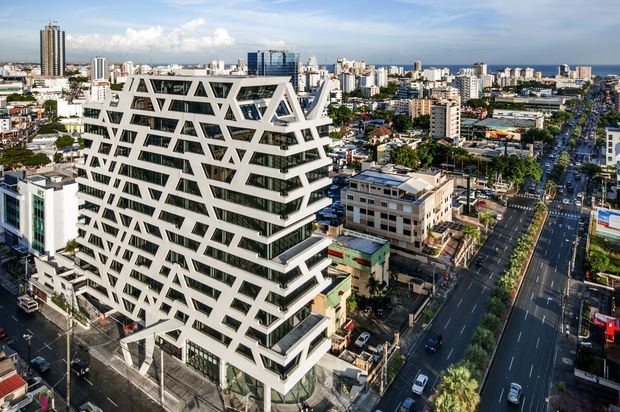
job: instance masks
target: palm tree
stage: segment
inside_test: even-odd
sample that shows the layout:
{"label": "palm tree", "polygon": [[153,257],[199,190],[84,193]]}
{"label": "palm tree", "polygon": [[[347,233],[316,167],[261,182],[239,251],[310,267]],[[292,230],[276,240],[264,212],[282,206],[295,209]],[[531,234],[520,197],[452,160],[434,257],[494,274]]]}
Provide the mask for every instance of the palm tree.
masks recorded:
{"label": "palm tree", "polygon": [[491,212],[481,212],[479,219],[480,223],[482,223],[483,224],[485,228],[485,232],[488,231],[488,228],[496,223],[496,219],[494,214]]}
{"label": "palm tree", "polygon": [[368,280],[367,285],[367,290],[368,288],[370,294],[373,298],[378,294],[379,290],[380,284],[375,278],[371,276]]}
{"label": "palm tree", "polygon": [[479,228],[473,225],[469,224],[468,224],[463,227],[462,232],[466,240],[470,242],[475,241],[477,241],[480,237],[480,232]]}
{"label": "palm tree", "polygon": [[478,382],[474,379],[470,370],[463,365],[452,365],[442,374],[441,381],[435,394],[431,400],[434,410],[438,412],[450,412],[454,411],[471,412],[475,411],[480,401],[480,397],[477,392]]}
{"label": "palm tree", "polygon": [[539,213],[541,213],[547,210],[547,206],[542,202],[538,202],[535,207],[535,211]]}

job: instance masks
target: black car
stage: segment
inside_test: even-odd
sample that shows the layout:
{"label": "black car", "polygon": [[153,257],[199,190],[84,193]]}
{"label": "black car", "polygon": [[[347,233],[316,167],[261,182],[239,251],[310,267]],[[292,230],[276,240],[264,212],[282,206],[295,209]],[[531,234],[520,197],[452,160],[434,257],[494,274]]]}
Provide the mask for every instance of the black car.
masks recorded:
{"label": "black car", "polygon": [[427,340],[425,345],[425,349],[432,352],[436,352],[438,350],[442,343],[443,338],[441,334],[435,332],[430,335]]}
{"label": "black car", "polygon": [[46,359],[41,356],[38,356],[30,360],[31,367],[40,373],[42,373],[48,370],[49,368],[49,363]]}
{"label": "black car", "polygon": [[478,255],[475,260],[475,265],[477,266],[481,266],[486,259],[486,256]]}
{"label": "black car", "polygon": [[77,359],[72,360],[70,364],[72,371],[75,373],[79,376],[83,376],[87,374],[89,372],[90,366],[87,362],[79,358],[75,358]]}

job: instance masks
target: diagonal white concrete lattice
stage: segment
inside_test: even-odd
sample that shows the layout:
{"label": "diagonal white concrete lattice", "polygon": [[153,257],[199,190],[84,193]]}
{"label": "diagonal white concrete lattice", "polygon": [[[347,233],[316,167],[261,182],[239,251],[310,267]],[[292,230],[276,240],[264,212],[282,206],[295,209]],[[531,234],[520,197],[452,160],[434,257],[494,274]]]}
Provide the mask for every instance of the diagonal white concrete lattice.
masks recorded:
{"label": "diagonal white concrete lattice", "polygon": [[227,364],[263,383],[266,404],[273,389],[285,395],[318,361],[331,345],[325,335],[328,320],[309,311],[312,298],[330,283],[322,274],[330,262],[325,251],[330,240],[311,231],[314,214],[331,202],[327,195],[329,158],[324,148],[329,142],[327,127],[330,120],[321,116],[325,103],[326,84],[306,118],[286,77],[196,77],[139,75],[129,78],[122,92],[101,104],[89,104],[85,110],[85,162],[78,168],[79,197],[84,200],[83,221],[79,226],[79,271],[87,276],[86,294],[137,322],[143,329],[121,341],[127,363],[132,364],[127,344],[144,339],[147,357],[139,372],[147,373],[156,341],[224,386]]}

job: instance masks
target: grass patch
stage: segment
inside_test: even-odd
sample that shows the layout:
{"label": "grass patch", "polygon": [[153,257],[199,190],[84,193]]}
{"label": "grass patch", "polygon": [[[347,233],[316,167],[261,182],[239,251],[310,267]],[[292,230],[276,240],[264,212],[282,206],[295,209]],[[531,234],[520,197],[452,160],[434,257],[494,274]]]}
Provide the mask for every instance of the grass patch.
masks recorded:
{"label": "grass patch", "polygon": [[608,259],[608,263],[604,268],[603,272],[615,275],[620,276],[620,242],[602,237],[603,236],[592,235],[590,239],[590,251],[594,251],[602,253],[606,255]]}

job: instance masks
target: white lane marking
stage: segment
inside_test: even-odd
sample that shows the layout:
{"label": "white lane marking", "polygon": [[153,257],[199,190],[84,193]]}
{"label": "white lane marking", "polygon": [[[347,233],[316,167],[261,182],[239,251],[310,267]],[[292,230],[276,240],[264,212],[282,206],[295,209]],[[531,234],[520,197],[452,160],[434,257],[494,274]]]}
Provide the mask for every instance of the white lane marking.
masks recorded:
{"label": "white lane marking", "polygon": [[94,384],[85,377],[84,378],[92,387],[93,385]]}
{"label": "white lane marking", "polygon": [[554,283],[553,279],[551,283],[551,288],[553,288]]}
{"label": "white lane marking", "polygon": [[476,271],[476,272],[478,275],[481,269],[481,267],[479,267]]}
{"label": "white lane marking", "polygon": [[511,359],[509,366],[509,369],[508,369],[510,372],[514,359],[514,355]]}
{"label": "white lane marking", "polygon": [[444,327],[444,330],[447,329],[447,328],[451,321],[451,319],[450,317]]}
{"label": "white lane marking", "polygon": [[452,348],[449,353],[447,357],[447,360],[449,360],[453,352],[453,348]]}
{"label": "white lane marking", "polygon": [[547,306],[549,303],[549,301],[553,298],[549,297],[547,299]]}
{"label": "white lane marking", "polygon": [[458,303],[457,306],[457,308],[460,307],[461,303],[462,303],[463,299],[461,298]]}
{"label": "white lane marking", "polygon": [[44,346],[51,351],[53,351],[51,347],[46,343],[44,341]]}
{"label": "white lane marking", "polygon": [[510,236],[509,239],[510,242],[512,240],[512,236]]}
{"label": "white lane marking", "polygon": [[526,397],[524,397],[522,402],[521,411],[522,412],[523,412],[523,411],[525,404]]}
{"label": "white lane marking", "polygon": [[532,363],[529,374],[529,378],[531,378],[533,370],[533,365]]}
{"label": "white lane marking", "polygon": [[502,403],[501,402],[503,398],[504,388],[502,388],[498,401],[498,403]]}
{"label": "white lane marking", "polygon": [[519,343],[521,338],[522,332],[522,331],[519,332],[517,343],[518,341]]}
{"label": "white lane marking", "polygon": [[501,258],[499,258],[497,264],[499,265],[501,262]]}
{"label": "white lane marking", "polygon": [[537,276],[536,283],[540,282],[539,281],[539,276]]}
{"label": "white lane marking", "polygon": [[504,249],[504,251],[508,251],[507,250],[508,245],[506,245]]}
{"label": "white lane marking", "polygon": [[543,266],[543,262],[541,260],[540,265],[541,270]]}
{"label": "white lane marking", "polygon": [[29,334],[32,335],[33,335],[33,333],[30,329],[26,329]]}
{"label": "white lane marking", "polygon": [[485,293],[487,287],[486,286],[485,284],[482,291],[482,294],[484,294],[484,291]]}
{"label": "white lane marking", "polygon": [[461,336],[465,328],[465,325],[464,325],[461,330],[460,334]]}
{"label": "white lane marking", "polygon": [[540,323],[544,324],[545,320],[545,315],[543,315],[542,322]]}
{"label": "white lane marking", "polygon": [[473,281],[472,283],[471,281],[467,288],[469,290],[472,285]]}
{"label": "white lane marking", "polygon": [[533,300],[534,294],[534,292],[532,292],[531,296],[531,300]]}
{"label": "white lane marking", "polygon": [[471,312],[472,314],[474,312],[477,306],[477,304],[475,304]]}
{"label": "white lane marking", "polygon": [[527,317],[529,313],[529,310],[527,310],[525,316],[524,320],[527,320]]}
{"label": "white lane marking", "polygon": [[107,400],[111,403],[116,407],[118,407],[118,405],[112,400],[108,397],[107,396]]}
{"label": "white lane marking", "polygon": [[13,315],[11,315],[12,318],[17,322],[18,322],[18,319]]}

